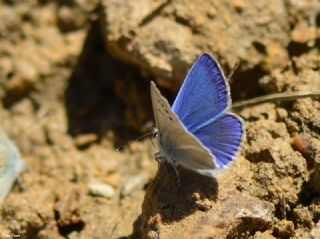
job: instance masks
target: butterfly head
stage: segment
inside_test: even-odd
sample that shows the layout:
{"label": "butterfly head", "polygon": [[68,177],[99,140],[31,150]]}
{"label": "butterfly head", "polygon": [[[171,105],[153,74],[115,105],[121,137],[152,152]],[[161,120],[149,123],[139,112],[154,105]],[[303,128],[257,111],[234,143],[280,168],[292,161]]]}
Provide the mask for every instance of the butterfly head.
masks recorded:
{"label": "butterfly head", "polygon": [[157,128],[153,128],[152,133],[153,138],[156,138],[156,140],[159,136],[159,132]]}

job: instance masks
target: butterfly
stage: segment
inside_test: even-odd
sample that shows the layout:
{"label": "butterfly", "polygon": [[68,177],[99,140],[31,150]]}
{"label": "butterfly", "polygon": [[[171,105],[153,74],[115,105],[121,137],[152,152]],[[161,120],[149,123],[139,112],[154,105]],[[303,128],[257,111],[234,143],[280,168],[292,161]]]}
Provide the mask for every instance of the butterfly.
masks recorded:
{"label": "butterfly", "polygon": [[155,154],[156,160],[161,163],[166,161],[172,165],[177,175],[179,183],[179,176],[176,166],[181,166],[202,175],[213,177],[219,172],[224,169],[233,161],[240,149],[242,140],[244,136],[244,123],[241,118],[229,111],[231,104],[230,88],[227,80],[218,62],[207,54],[203,54],[197,60],[186,77],[171,108],[169,103],[161,94],[152,80],[150,88],[152,104],[156,126],[154,133],[159,148],[159,152]]}
{"label": "butterfly", "polygon": [[25,162],[21,158],[18,150],[16,147],[7,136],[4,131],[0,127],[0,203],[2,203],[8,194],[9,194],[14,183],[26,166]]}

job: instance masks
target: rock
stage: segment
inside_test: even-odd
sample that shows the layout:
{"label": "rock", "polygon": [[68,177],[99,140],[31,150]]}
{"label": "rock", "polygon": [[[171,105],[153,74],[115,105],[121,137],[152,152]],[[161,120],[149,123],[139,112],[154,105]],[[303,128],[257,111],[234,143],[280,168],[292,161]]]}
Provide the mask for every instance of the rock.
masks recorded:
{"label": "rock", "polygon": [[98,138],[97,134],[91,133],[89,134],[84,134],[78,135],[75,139],[75,143],[76,147],[81,148],[85,148],[92,144],[93,143],[97,142]]}
{"label": "rock", "polygon": [[189,171],[179,168],[181,180],[181,187],[177,188],[176,180],[174,171],[169,167],[162,166],[155,179],[147,190],[142,213],[138,221],[135,223],[133,236],[140,238],[158,238],[160,234],[162,238],[190,238],[190,234],[194,238],[208,237],[213,238],[236,238],[245,232],[263,231],[271,228],[273,211],[272,204],[242,193],[234,189],[234,185],[232,181],[234,171],[228,172],[218,178],[219,185],[215,179],[201,176]]}
{"label": "rock", "polygon": [[276,226],[274,230],[277,237],[284,238],[290,238],[294,233],[294,225],[292,221],[285,220],[281,220]]}
{"label": "rock", "polygon": [[[312,200],[318,196],[316,184],[311,184],[318,179],[317,169],[318,161],[317,148],[319,148],[319,117],[320,105],[317,99],[297,99],[289,103],[268,103],[252,107],[248,107],[240,112],[246,123],[246,136],[241,154],[230,167],[214,179],[206,178],[183,169],[179,168],[182,186],[177,189],[175,174],[170,167],[161,166],[154,180],[150,185],[147,190],[141,216],[135,223],[133,235],[142,238],[152,238],[189,237],[238,238],[244,235],[249,235],[255,238],[272,238],[276,236],[287,238],[293,237],[300,238],[308,238],[315,221],[319,218],[317,200]],[[320,63],[314,58],[315,54],[311,52],[307,56],[296,58],[297,68],[288,68],[283,71],[274,70],[270,76],[262,80],[261,84],[269,93],[290,90],[295,91],[319,89],[319,77],[314,69],[318,69]],[[311,60],[302,61],[303,57]],[[314,202],[309,209],[309,202]],[[314,190],[309,190],[311,185]]]}
{"label": "rock", "polygon": [[146,181],[144,176],[140,175],[138,175],[130,178],[126,181],[122,189],[121,194],[122,196],[126,196],[130,194],[135,190],[136,190],[144,185]]}
{"label": "rock", "polygon": [[[290,0],[287,5],[289,20],[292,26],[294,26],[291,32],[291,37],[292,41],[296,43],[303,44],[312,43],[319,35],[317,36],[316,30],[318,26],[317,18],[320,11],[320,2],[316,0],[312,0],[307,2],[303,1]],[[296,50],[292,48],[288,50]]]}
{"label": "rock", "polygon": [[[183,78],[192,63],[203,52],[209,52],[222,59],[222,63],[231,69],[237,60],[241,62],[240,71],[252,69],[258,65],[268,55],[278,63],[272,65],[271,58],[268,63],[274,67],[280,67],[284,65],[287,59],[286,48],[289,42],[289,25],[286,6],[283,2],[266,0],[255,2],[246,0],[240,1],[209,1],[203,2],[173,1],[164,0],[147,2],[143,1],[135,1],[135,4],[129,4],[125,1],[114,1],[104,0],[102,4],[101,18],[104,31],[104,37],[107,49],[114,57],[137,65],[154,76],[162,86],[176,88]],[[269,53],[262,51],[259,46],[269,49]],[[118,17],[123,15],[127,18]],[[277,46],[275,51],[273,45]]]}
{"label": "rock", "polygon": [[115,188],[119,186],[121,181],[121,176],[117,173],[113,173],[109,175],[105,178],[105,181],[113,187],[115,187]]}
{"label": "rock", "polygon": [[312,213],[312,217],[318,219],[320,219],[320,197],[317,197],[313,198],[313,199],[309,207],[310,212]]}
{"label": "rock", "polygon": [[320,156],[319,152],[317,152],[314,159],[314,170],[310,176],[310,178],[307,185],[307,188],[310,193],[310,194],[319,195],[320,193]]}
{"label": "rock", "polygon": [[[9,106],[20,100],[33,92],[40,89],[48,78],[51,85],[46,86],[52,90],[46,91],[47,95],[56,93],[53,89],[52,84],[63,84],[63,80],[62,72],[67,70],[66,76],[68,75],[70,64],[75,64],[76,58],[80,52],[85,34],[84,31],[75,31],[71,32],[67,35],[62,34],[56,24],[56,18],[55,13],[59,12],[54,4],[50,4],[40,5],[35,2],[30,1],[21,3],[15,3],[15,8],[5,3],[0,5],[1,19],[2,23],[0,27],[2,39],[0,39],[2,56],[0,62],[4,66],[0,72],[0,80],[6,92],[0,92],[5,101],[5,105]],[[49,80],[60,74],[60,80]],[[68,66],[61,66],[66,63]],[[58,94],[63,94],[61,90]],[[28,9],[34,9],[30,12]],[[43,81],[40,79],[47,79]]]}
{"label": "rock", "polygon": [[[57,18],[59,22],[59,26],[61,30],[66,32],[71,31],[73,31],[82,27],[85,25],[88,17],[84,12],[82,12],[80,8],[70,7],[65,6],[61,6],[57,11]],[[76,18],[73,16],[77,16]]]}
{"label": "rock", "polygon": [[270,231],[260,232],[259,231],[255,233],[253,237],[253,239],[274,239],[277,237],[274,237]]}
{"label": "rock", "polygon": [[307,160],[312,161],[314,161],[313,160],[315,156],[316,150],[309,138],[307,136],[303,135],[299,134],[301,135],[295,135],[292,142],[292,147],[296,150],[300,152]]}
{"label": "rock", "polygon": [[311,239],[319,239],[320,237],[319,238],[320,232],[320,220],[312,230],[310,234],[311,234]]}
{"label": "rock", "polygon": [[265,56],[262,60],[261,62],[261,66],[264,71],[269,72],[273,70],[282,66],[282,67],[286,65],[289,59],[289,57],[287,51],[287,50],[277,43],[272,43],[274,42],[267,44],[266,43],[265,49],[266,47],[266,52]]}
{"label": "rock", "polygon": [[301,206],[303,205],[298,205],[295,209],[294,207],[293,214],[298,224],[302,225],[306,225],[307,227],[311,227],[313,223],[312,219],[313,219],[312,215],[308,209],[308,208]]}
{"label": "rock", "polygon": [[[27,238],[123,238],[131,233],[133,221],[141,214],[134,227],[135,235],[152,238],[195,237],[267,239],[278,237],[317,238],[319,234],[319,212],[320,172],[318,152],[320,141],[320,104],[318,99],[310,98],[259,105],[238,112],[246,120],[247,132],[242,151],[232,166],[213,180],[181,170],[182,186],[177,190],[174,171],[161,168],[153,183],[131,183],[132,177],[143,174],[146,179],[155,172],[156,163],[150,160],[154,151],[149,143],[144,142],[133,150],[116,153],[112,144],[122,144],[132,138],[128,128],[140,131],[152,116],[147,82],[151,79],[171,90],[164,91],[170,101],[175,97],[174,93],[195,58],[206,50],[220,61],[227,75],[236,61],[241,62],[231,85],[234,101],[241,98],[286,91],[320,90],[319,77],[320,62],[319,51],[319,0],[254,1],[244,0],[188,1],[184,0],[128,1],[123,0],[11,1],[0,2],[0,99],[5,108],[1,112],[1,124],[16,141],[32,170],[23,174],[23,187],[12,192],[4,201],[1,213],[0,236]],[[96,178],[121,192],[123,183],[131,185],[126,196],[108,198],[88,196],[88,181],[92,178]],[[76,149],[72,137],[94,131],[99,137],[99,142],[82,151]],[[53,112],[49,120],[40,121],[41,112]],[[95,142],[83,140],[80,145]],[[87,34],[87,23],[92,24]],[[98,23],[96,10],[100,10]],[[144,197],[143,212],[140,206]],[[317,152],[311,153],[309,145]]]}
{"label": "rock", "polygon": [[[40,191],[40,187],[37,191],[30,194],[19,194],[19,196],[14,195],[10,195],[4,203],[1,212],[2,215],[1,220],[6,223],[0,223],[3,227],[8,228],[4,232],[0,226],[0,233],[3,232],[7,233],[12,236],[15,235],[16,238],[25,238],[29,235],[34,236],[44,229],[48,225],[48,221],[51,221],[55,223],[53,215],[53,204],[51,200],[47,200],[52,196],[52,191],[53,190],[42,187]],[[58,229],[50,231],[52,232],[52,237],[58,237]],[[47,207],[42,206],[47,204]],[[33,200],[36,198],[38,200]]]}
{"label": "rock", "polygon": [[310,27],[300,24],[301,25],[297,25],[293,31],[291,33],[291,37],[293,41],[301,44],[305,44],[312,41],[315,41],[317,37],[317,28],[315,27]]}
{"label": "rock", "polygon": [[115,192],[112,186],[109,185],[104,183],[92,183],[88,185],[89,191],[89,193],[94,196],[98,196],[108,198],[112,198],[114,196]]}
{"label": "rock", "polygon": [[1,224],[0,225],[0,235],[4,238],[12,238],[16,237],[17,238],[21,236],[22,235],[11,233],[11,231],[10,230],[6,228]]}
{"label": "rock", "polygon": [[83,228],[84,226],[84,222],[81,217],[80,213],[81,203],[81,194],[75,189],[73,190],[72,190],[68,193],[62,196],[56,203],[54,207],[54,211],[56,220],[58,225],[58,228],[61,230],[67,229],[69,227],[76,227]]}

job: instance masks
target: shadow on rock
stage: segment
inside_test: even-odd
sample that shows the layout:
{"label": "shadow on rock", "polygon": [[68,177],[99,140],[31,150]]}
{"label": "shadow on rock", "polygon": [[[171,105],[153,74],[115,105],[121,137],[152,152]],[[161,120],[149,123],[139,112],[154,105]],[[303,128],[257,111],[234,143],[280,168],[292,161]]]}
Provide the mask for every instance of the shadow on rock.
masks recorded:
{"label": "shadow on rock", "polygon": [[274,209],[271,203],[262,200],[240,192],[235,188],[234,179],[237,170],[249,170],[244,168],[236,168],[230,169],[225,173],[220,175],[218,179],[205,177],[184,169],[180,168],[181,187],[177,187],[176,175],[170,167],[161,166],[154,181],[151,184],[146,193],[141,214],[134,224],[134,230],[131,238],[160,238],[181,238],[197,238],[202,238],[204,234],[209,238],[240,238],[241,234],[252,235],[257,231],[265,231],[271,228],[272,217]]}
{"label": "shadow on rock", "polygon": [[146,78],[145,80],[138,68],[115,59],[107,52],[106,48],[98,22],[93,22],[74,71],[70,77],[68,86],[65,93],[66,97],[66,102],[65,102],[68,120],[68,127],[69,133],[74,137],[87,134],[94,134],[98,140],[105,135],[117,146],[127,143],[129,139],[135,138],[140,135],[144,124],[151,118],[150,105],[149,94],[149,85]]}
{"label": "shadow on rock", "polygon": [[[147,190],[143,205],[142,214],[136,221],[134,227],[138,230],[134,230],[137,232],[142,231],[137,228],[145,227],[156,226],[159,219],[163,223],[170,223],[175,221],[179,221],[188,216],[196,211],[209,211],[217,198],[218,186],[216,179],[200,175],[188,170],[178,167],[181,184],[182,185],[178,186],[176,174],[173,169],[169,164],[162,164],[159,168],[157,175]],[[148,223],[148,225],[143,225],[147,218],[151,218],[155,223]]]}

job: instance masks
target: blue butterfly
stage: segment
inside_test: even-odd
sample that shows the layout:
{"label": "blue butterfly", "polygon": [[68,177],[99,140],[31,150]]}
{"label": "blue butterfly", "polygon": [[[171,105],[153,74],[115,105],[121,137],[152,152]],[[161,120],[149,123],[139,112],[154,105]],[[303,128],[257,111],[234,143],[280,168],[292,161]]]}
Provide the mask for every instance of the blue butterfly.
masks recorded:
{"label": "blue butterfly", "polygon": [[244,124],[241,118],[229,112],[231,101],[229,85],[225,76],[219,64],[209,54],[203,54],[197,60],[188,74],[171,108],[169,103],[161,94],[154,83],[155,82],[151,82],[151,93],[152,103],[156,125],[155,134],[159,148],[159,152],[155,156],[159,163],[166,161],[172,165],[176,172],[179,180],[179,176],[176,167],[178,165],[191,170],[202,175],[213,177],[222,169],[226,168],[234,159],[240,148],[242,140],[244,136]]}

